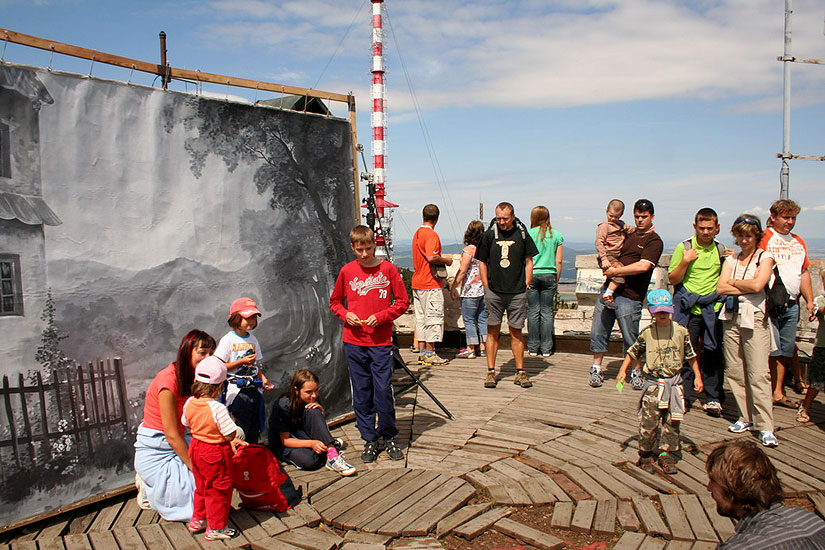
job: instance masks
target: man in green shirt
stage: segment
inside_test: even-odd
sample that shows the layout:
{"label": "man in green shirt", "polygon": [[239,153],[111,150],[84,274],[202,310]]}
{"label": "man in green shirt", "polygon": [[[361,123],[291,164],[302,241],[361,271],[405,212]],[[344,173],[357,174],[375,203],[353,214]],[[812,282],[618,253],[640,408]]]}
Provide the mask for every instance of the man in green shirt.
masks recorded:
{"label": "man in green shirt", "polygon": [[[704,383],[704,391],[707,398],[703,408],[709,415],[719,417],[722,411],[724,372],[722,345],[722,327],[716,315],[721,307],[716,290],[726,249],[714,239],[719,231],[718,215],[712,208],[702,208],[696,213],[694,225],[695,235],[689,239],[678,244],[674,250],[668,270],[669,281],[674,287],[674,311],[673,320],[688,329],[692,346],[700,355],[700,367]],[[693,381],[692,371],[686,367],[683,371],[685,401],[691,403]]]}

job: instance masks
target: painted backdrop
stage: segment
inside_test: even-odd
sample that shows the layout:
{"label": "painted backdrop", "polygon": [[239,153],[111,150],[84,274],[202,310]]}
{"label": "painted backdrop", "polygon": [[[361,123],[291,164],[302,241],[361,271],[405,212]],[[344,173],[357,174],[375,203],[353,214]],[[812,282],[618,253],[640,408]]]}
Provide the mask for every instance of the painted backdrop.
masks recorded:
{"label": "painted backdrop", "polygon": [[228,331],[227,312],[233,298],[251,296],[264,314],[255,333],[263,347],[267,375],[282,392],[296,367],[308,367],[320,375],[329,411],[343,413],[350,399],[340,335],[341,325],[328,311],[328,297],[338,270],[349,258],[348,233],[356,217],[349,124],[344,120],[259,107],[25,67],[4,64],[0,68],[0,357],[0,374],[5,376],[0,393],[0,526],[129,482],[132,475],[132,434],[142,415],[143,395],[153,375],[173,359],[181,336],[193,327],[205,330],[218,339]]}

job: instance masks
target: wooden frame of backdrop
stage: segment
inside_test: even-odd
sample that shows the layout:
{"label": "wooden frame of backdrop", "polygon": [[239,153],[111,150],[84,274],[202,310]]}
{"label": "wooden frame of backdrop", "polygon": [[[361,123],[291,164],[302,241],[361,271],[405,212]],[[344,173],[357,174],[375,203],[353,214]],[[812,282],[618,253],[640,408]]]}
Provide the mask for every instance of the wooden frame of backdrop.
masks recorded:
{"label": "wooden frame of backdrop", "polygon": [[166,80],[183,80],[209,83],[316,98],[324,100],[340,102],[347,104],[352,146],[353,180],[355,195],[355,224],[360,222],[360,203],[358,157],[356,149],[357,142],[355,96],[342,94],[228,76],[176,68],[128,58],[21,33],[6,29],[0,27],[0,32],[4,41],[115,66],[156,75]]}

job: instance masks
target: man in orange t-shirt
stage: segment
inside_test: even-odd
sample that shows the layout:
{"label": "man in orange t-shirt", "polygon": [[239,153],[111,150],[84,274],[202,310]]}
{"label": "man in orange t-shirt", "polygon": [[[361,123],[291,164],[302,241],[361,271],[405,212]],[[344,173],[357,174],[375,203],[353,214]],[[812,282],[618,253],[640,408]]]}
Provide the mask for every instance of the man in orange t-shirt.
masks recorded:
{"label": "man in orange t-shirt", "polygon": [[416,333],[419,343],[419,356],[418,363],[437,366],[447,364],[447,361],[435,354],[434,348],[435,342],[441,342],[443,337],[444,301],[443,284],[433,276],[432,265],[441,265],[448,266],[452,264],[452,256],[442,256],[440,239],[434,228],[438,221],[440,212],[435,204],[427,204],[422,211],[423,221],[421,227],[414,233],[412,245],[414,272],[412,279],[412,287],[416,325]]}

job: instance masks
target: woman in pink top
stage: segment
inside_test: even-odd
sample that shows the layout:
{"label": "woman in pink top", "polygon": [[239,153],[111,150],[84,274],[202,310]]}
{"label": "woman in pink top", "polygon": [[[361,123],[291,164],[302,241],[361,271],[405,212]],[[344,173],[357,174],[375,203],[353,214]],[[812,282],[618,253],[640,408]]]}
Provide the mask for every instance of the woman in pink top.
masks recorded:
{"label": "woman in pink top", "polygon": [[184,435],[181,417],[184,403],[190,395],[196,366],[203,359],[212,354],[216,346],[214,338],[201,330],[192,330],[184,336],[179,347],[176,360],[168,365],[155,376],[146,392],[143,421],[137,431],[135,459],[136,481],[139,490],[138,503],[144,509],[154,509],[167,521],[189,521],[192,516],[195,484],[188,449],[189,437]]}

